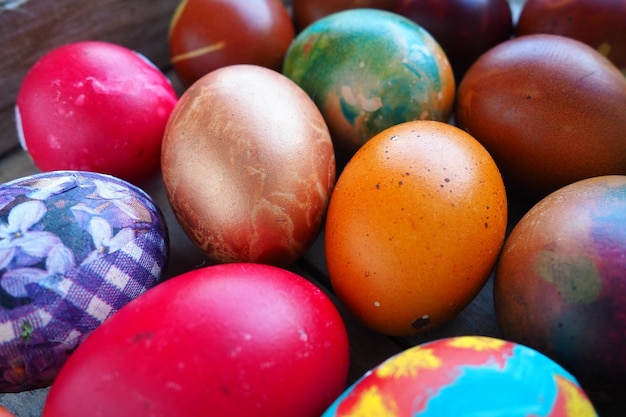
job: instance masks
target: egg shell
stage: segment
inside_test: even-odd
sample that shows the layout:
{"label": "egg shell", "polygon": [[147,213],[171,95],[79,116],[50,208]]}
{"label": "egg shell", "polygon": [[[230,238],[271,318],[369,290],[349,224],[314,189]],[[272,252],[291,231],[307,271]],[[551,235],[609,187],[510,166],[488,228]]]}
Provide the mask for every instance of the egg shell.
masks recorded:
{"label": "egg shell", "polygon": [[516,224],[506,242],[497,266],[494,284],[494,301],[498,322],[506,337],[539,350],[563,364],[587,387],[608,392],[622,393],[626,384],[626,287],[626,176],[600,176],[579,181],[557,190],[540,201]]}
{"label": "egg shell", "polygon": [[412,347],[388,359],[367,373],[344,392],[325,413],[322,417],[373,417],[377,416],[400,417],[480,416],[495,415],[560,417],[564,416],[591,417],[598,415],[587,395],[573,376],[557,363],[533,349],[501,339],[479,336],[459,336],[436,340]]}
{"label": "egg shell", "polygon": [[325,121],[314,103],[300,87],[278,72],[257,65],[233,65],[215,70],[198,80],[183,94],[168,123],[163,141],[162,168],[164,184],[170,204],[182,227],[192,240],[214,262],[255,262],[286,266],[301,256],[319,234],[336,174],[334,147]]}
{"label": "egg shell", "polygon": [[281,268],[259,264],[221,264],[197,269],[169,279],[131,302],[90,335],[71,357],[53,384],[44,406],[43,417],[132,416],[136,417],[195,416],[318,417],[345,388],[349,363],[349,350],[347,334],[341,316],[332,301],[316,286],[301,276]]}
{"label": "egg shell", "polygon": [[448,59],[436,40],[423,28],[405,17],[384,10],[359,8],[337,12],[318,20],[297,35],[287,52],[283,66],[283,73],[303,88],[313,99],[322,112],[331,132],[337,151],[349,157],[365,142],[384,129],[403,122],[420,119],[447,121],[451,114],[455,91],[455,81]]}
{"label": "egg shell", "polygon": [[502,179],[497,166],[485,149],[470,135],[450,124],[433,121],[411,121],[388,128],[374,137],[359,149],[340,174],[330,200],[325,227],[325,254],[330,282],[339,299],[356,318],[371,329],[388,335],[403,336],[426,332],[450,320],[469,304],[486,282],[495,264],[505,236],[507,220],[507,199]]}
{"label": "egg shell", "polygon": [[607,59],[591,47],[577,40],[552,34],[537,34],[517,37],[501,43],[487,51],[472,65],[459,85],[455,113],[455,123],[480,141],[490,153],[500,168],[510,196],[533,204],[550,193],[572,182],[600,175],[622,175],[626,173],[626,77]]}
{"label": "egg shell", "polygon": [[23,147],[41,171],[76,170],[106,173],[138,184],[158,174],[162,136],[169,116],[177,100],[177,95],[168,78],[144,56],[123,46],[103,41],[81,41],[63,45],[49,51],[31,67],[21,83],[16,99],[15,113],[17,130]]}
{"label": "egg shell", "polygon": [[0,392],[17,392],[49,385],[69,356],[85,337],[124,305],[159,282],[168,254],[167,227],[160,211],[145,192],[129,183],[108,175],[76,171],[54,171],[20,178],[0,185],[0,375]]}
{"label": "egg shell", "polygon": [[188,86],[207,73],[224,66],[238,64],[255,64],[276,70],[280,70],[285,53],[294,37],[294,27],[287,6],[280,0],[181,0],[172,18],[168,37],[171,60],[174,70],[184,85]]}

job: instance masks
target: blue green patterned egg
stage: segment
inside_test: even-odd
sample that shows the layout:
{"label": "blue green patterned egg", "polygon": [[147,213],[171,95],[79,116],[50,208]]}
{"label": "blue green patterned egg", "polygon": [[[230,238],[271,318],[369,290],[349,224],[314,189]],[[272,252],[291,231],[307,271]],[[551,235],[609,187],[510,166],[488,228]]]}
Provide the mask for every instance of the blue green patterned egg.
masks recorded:
{"label": "blue green patterned egg", "polygon": [[451,115],[455,92],[454,76],[448,59],[436,40],[422,27],[398,14],[376,9],[351,9],[329,15],[311,24],[295,38],[285,56],[283,73],[294,81],[310,95],[323,114],[338,150],[351,155],[365,142],[384,129],[402,122],[421,119],[447,121]]}
{"label": "blue green patterned egg", "polygon": [[367,373],[344,392],[327,410],[322,417],[436,417],[449,416],[596,417],[597,413],[589,398],[577,381],[570,373],[548,357],[529,347],[493,337],[475,336],[457,336],[427,342],[407,349],[391,357]]}

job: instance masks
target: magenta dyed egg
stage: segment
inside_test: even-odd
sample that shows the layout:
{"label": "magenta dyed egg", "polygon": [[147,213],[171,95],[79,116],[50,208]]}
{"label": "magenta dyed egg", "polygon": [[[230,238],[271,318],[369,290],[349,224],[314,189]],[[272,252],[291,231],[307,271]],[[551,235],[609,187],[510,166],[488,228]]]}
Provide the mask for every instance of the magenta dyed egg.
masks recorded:
{"label": "magenta dyed egg", "polygon": [[177,95],[166,76],[142,55],[123,46],[101,41],[84,41],[67,44],[50,51],[38,60],[27,73],[18,92],[15,109],[17,128],[22,144],[41,171],[66,170],[79,170],[105,173],[136,183],[158,174],[162,138],[167,120],[177,100]]}

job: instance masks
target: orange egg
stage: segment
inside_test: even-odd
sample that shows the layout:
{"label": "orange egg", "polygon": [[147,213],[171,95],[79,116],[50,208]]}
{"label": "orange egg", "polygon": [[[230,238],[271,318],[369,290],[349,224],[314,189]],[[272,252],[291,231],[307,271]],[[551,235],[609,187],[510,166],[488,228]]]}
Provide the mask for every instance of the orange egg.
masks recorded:
{"label": "orange egg", "polygon": [[410,121],[390,127],[370,139],[350,160],[339,177],[329,203],[325,233],[326,258],[331,284],[338,297],[351,313],[367,327],[381,333],[400,336],[416,334],[448,321],[456,315],[476,296],[487,280],[495,264],[505,236],[507,217],[507,199],[501,175],[489,153],[472,136],[450,124],[434,121]]}

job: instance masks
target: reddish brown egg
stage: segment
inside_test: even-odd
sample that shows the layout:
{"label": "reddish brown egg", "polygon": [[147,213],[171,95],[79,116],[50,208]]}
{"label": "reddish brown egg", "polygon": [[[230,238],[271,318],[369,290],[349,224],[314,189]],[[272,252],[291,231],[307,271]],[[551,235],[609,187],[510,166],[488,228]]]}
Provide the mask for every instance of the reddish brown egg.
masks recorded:
{"label": "reddish brown egg", "polygon": [[439,43],[447,55],[458,81],[467,70],[470,65],[483,53],[499,43],[509,39],[513,31],[512,14],[508,0],[486,0],[482,1],[470,0],[398,0],[392,10],[416,22],[429,32]]}
{"label": "reddish brown egg", "polygon": [[537,33],[550,33],[574,38],[588,44],[610,59],[626,75],[626,0],[580,0],[566,1],[544,0],[527,0],[522,9],[516,30],[518,36]]}
{"label": "reddish brown egg", "polygon": [[323,17],[339,11],[356,8],[374,8],[386,10],[390,10],[397,0],[292,0],[293,20],[298,31],[303,29],[315,21]]}
{"label": "reddish brown egg", "polygon": [[626,173],[626,79],[612,63],[598,52],[581,41],[546,33],[515,38],[500,44],[482,55],[466,74],[459,87],[455,111],[456,123],[481,142],[492,155],[502,172],[509,195],[537,200],[551,192],[572,182],[594,176]]}
{"label": "reddish brown egg", "polygon": [[250,65],[233,65],[216,70],[202,77],[184,93],[172,114],[165,132],[162,156],[162,168],[164,183],[170,203],[182,227],[197,245],[215,262],[247,261],[280,265],[290,264],[303,253],[318,234],[335,178],[335,155],[329,131],[320,112],[308,95],[293,82],[278,72],[263,67]]}
{"label": "reddish brown egg", "polygon": [[222,66],[234,64],[255,64],[278,70],[281,65],[283,57],[294,36],[294,28],[287,7],[279,0],[183,0],[179,5],[170,23],[169,42],[171,60],[175,71],[184,85],[189,85],[205,74]]}

